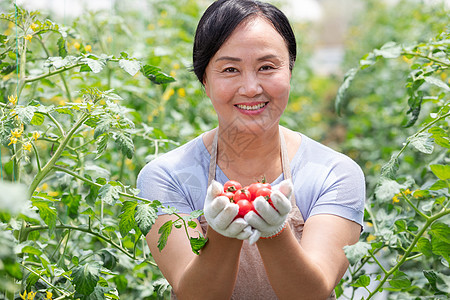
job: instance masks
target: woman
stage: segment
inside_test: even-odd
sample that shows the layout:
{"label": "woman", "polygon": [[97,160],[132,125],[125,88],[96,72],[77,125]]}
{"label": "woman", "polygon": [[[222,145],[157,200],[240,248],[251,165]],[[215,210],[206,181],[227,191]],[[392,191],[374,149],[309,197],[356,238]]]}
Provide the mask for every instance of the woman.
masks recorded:
{"label": "woman", "polygon": [[[175,206],[182,214],[203,208],[206,216],[198,222],[209,240],[198,256],[193,253],[184,232],[176,230],[170,234],[166,247],[160,252],[157,247],[158,230],[167,220],[174,220],[174,216],[161,214],[147,236],[147,241],[153,256],[163,274],[172,286],[173,297],[184,299],[322,299],[334,297],[334,289],[349,266],[342,247],[357,242],[362,228],[365,187],[362,171],[352,160],[310,139],[302,134],[280,126],[279,121],[288,101],[291,75],[296,56],[296,44],[293,32],[285,15],[272,5],[251,0],[220,0],[213,3],[205,12],[199,23],[195,37],[193,61],[195,73],[202,84],[217,113],[219,126],[182,146],[153,160],[141,172],[138,178],[138,186],[142,197],[159,200],[166,206]],[[239,181],[244,187],[263,177],[275,187],[272,195],[276,209],[269,207],[262,200],[255,204],[258,214],[253,213],[233,221],[237,213],[236,206],[219,196],[223,184],[230,179]],[[196,236],[195,229],[189,229],[191,235]]]}

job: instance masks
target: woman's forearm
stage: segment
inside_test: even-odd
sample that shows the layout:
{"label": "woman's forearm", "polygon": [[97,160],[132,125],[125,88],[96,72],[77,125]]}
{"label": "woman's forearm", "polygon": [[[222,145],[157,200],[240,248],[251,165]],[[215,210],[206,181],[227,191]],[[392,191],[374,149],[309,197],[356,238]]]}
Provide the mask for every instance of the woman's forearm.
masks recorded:
{"label": "woman's forearm", "polygon": [[242,241],[237,239],[224,237],[208,227],[207,237],[208,241],[205,247],[201,250],[200,255],[196,256],[187,266],[180,279],[177,290],[174,291],[179,299],[230,299],[233,292],[238,270],[240,252],[242,245]]}
{"label": "woman's forearm", "polygon": [[284,232],[276,238],[258,241],[258,248],[263,261],[270,282],[279,299],[298,299],[298,295],[302,295],[301,299],[326,299],[331,293],[334,287],[334,282],[331,282],[319,265],[314,262],[302,248],[288,226]]}

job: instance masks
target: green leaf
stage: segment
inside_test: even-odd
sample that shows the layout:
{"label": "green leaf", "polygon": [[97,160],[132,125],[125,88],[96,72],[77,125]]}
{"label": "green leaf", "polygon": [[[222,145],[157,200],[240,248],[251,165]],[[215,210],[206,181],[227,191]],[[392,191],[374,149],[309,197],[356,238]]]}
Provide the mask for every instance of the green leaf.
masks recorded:
{"label": "green leaf", "polygon": [[81,294],[86,296],[91,294],[96,286],[100,278],[100,264],[96,262],[91,262],[93,263],[88,263],[74,268],[72,272],[73,282],[75,286],[76,291]]}
{"label": "green leaf", "polygon": [[34,116],[34,114],[37,108],[33,106],[16,106],[15,109],[16,114],[17,112],[17,116],[22,122],[26,124],[30,124]]}
{"label": "green leaf", "polygon": [[33,206],[34,206],[39,209],[39,214],[46,224],[48,225],[49,229],[49,233],[52,234],[54,230],[56,225],[57,215],[56,209],[53,207],[53,203],[51,201],[45,200],[34,200],[33,198],[32,202]]}
{"label": "green leaf", "polygon": [[127,156],[127,158],[131,159],[133,157],[135,149],[134,148],[134,144],[130,133],[126,132],[119,132],[114,135],[114,136],[116,144],[119,146],[123,154]]}
{"label": "green leaf", "polygon": [[107,116],[102,118],[97,122],[94,132],[94,139],[96,139],[101,135],[109,131],[110,128],[113,121],[109,116],[108,114]]}
{"label": "green leaf", "polygon": [[188,226],[191,228],[195,229],[197,227],[197,223],[194,221],[190,220],[189,222],[188,220]]}
{"label": "green leaf", "polygon": [[156,288],[157,292],[157,294],[161,297],[163,297],[164,293],[170,288],[170,284],[169,283],[165,278],[162,277],[152,282],[153,287]]}
{"label": "green leaf", "polygon": [[42,125],[45,119],[45,115],[41,114],[43,113],[35,112],[32,119],[31,119],[30,123],[31,125],[35,125],[37,126]]}
{"label": "green leaf", "polygon": [[396,182],[396,181],[386,178],[382,177],[379,183],[375,189],[375,193],[376,197],[378,200],[388,202],[386,201],[391,201],[394,196],[400,192],[401,185]]}
{"label": "green leaf", "polygon": [[155,221],[157,217],[157,209],[148,204],[139,204],[136,208],[135,219],[137,224],[139,228],[145,237],[147,235]]}
{"label": "green leaf", "polygon": [[450,244],[448,243],[447,243],[439,237],[435,235],[432,235],[431,242],[432,247],[432,251],[434,254],[443,256],[445,259],[450,260]]}
{"label": "green leaf", "polygon": [[65,40],[63,37],[60,37],[57,42],[59,56],[63,57],[64,58],[66,57],[68,52],[67,51]]}
{"label": "green leaf", "polygon": [[99,189],[98,196],[100,200],[110,205],[114,205],[116,202],[120,197],[119,193],[122,189],[118,186],[114,186],[109,183],[103,186]]}
{"label": "green leaf", "polygon": [[450,244],[450,226],[446,224],[440,222],[436,222],[431,225],[431,232],[440,239],[445,242]]}
{"label": "green leaf", "polygon": [[97,154],[95,158],[95,160],[102,156],[106,149],[108,144],[109,139],[109,135],[103,135],[97,143]]}
{"label": "green leaf", "polygon": [[430,284],[434,291],[438,291],[437,290],[436,282],[438,277],[437,276],[435,272],[431,270],[429,271],[423,270],[423,273],[426,278]]}
{"label": "green leaf", "polygon": [[137,201],[125,201],[122,206],[121,213],[119,216],[119,230],[123,238],[124,237],[136,226],[135,214],[137,205]]}
{"label": "green leaf", "polygon": [[434,77],[433,77],[428,76],[424,77],[425,82],[436,86],[443,89],[447,92],[449,92],[450,90],[450,88],[446,83],[439,79]]}
{"label": "green leaf", "polygon": [[[106,64],[105,63],[103,60],[97,60],[89,58],[83,58],[81,61],[87,64],[89,68],[93,73],[97,73],[101,72],[101,71]],[[85,71],[84,69],[83,71]]]}
{"label": "green leaf", "polygon": [[377,56],[381,56],[385,58],[396,58],[400,56],[402,51],[402,50],[401,46],[392,41],[385,44],[379,49],[374,50],[373,53]]}
{"label": "green leaf", "polygon": [[192,251],[196,254],[199,255],[199,251],[205,246],[208,240],[208,239],[203,237],[203,235],[199,234],[201,235],[197,238],[191,237],[189,238]]}
{"label": "green leaf", "polygon": [[198,218],[203,215],[203,210],[194,210],[196,211],[192,211],[190,214],[191,217],[194,218]]}
{"label": "green leaf", "polygon": [[423,153],[427,154],[431,154],[433,152],[434,146],[433,140],[431,137],[432,135],[424,132],[417,135],[415,135],[409,138],[408,139],[413,146],[418,150]]}
{"label": "green leaf", "polygon": [[433,173],[440,179],[442,180],[446,180],[450,179],[450,165],[446,165],[434,164],[435,165],[430,165],[430,168]]}
{"label": "green leaf", "polygon": [[365,242],[358,241],[356,244],[347,246],[344,247],[344,251],[351,265],[355,264],[361,259],[365,256],[369,255],[369,250],[371,249],[371,245]]}
{"label": "green leaf", "polygon": [[62,203],[66,204],[68,209],[67,208],[67,212],[70,218],[75,219],[78,217],[78,209],[80,205],[81,197],[81,195],[66,194],[64,195],[63,195],[61,199]]}
{"label": "green leaf", "polygon": [[32,246],[26,246],[21,249],[21,253],[24,253],[33,254],[37,256],[40,256],[42,253],[42,251]]}
{"label": "green leaf", "polygon": [[369,286],[370,282],[371,282],[370,277],[366,275],[363,275],[359,277],[355,282],[351,284],[351,286],[356,287],[365,287]]}
{"label": "green leaf", "polygon": [[99,187],[95,185],[90,185],[90,189],[89,193],[86,197],[86,203],[92,207],[96,206],[95,205],[95,203],[98,197],[98,194],[100,187]]}
{"label": "green leaf", "polygon": [[427,257],[431,257],[432,255],[432,246],[430,240],[424,237],[420,237],[416,245],[417,249]]}
{"label": "green leaf", "polygon": [[154,66],[148,65],[144,65],[141,69],[142,74],[154,83],[159,84],[164,84],[172,82],[176,81],[175,80],[174,78],[160,71],[160,68]]}
{"label": "green leaf", "polygon": [[407,288],[411,286],[411,282],[410,280],[404,272],[396,271],[398,272],[395,272],[394,276],[389,282],[392,287],[396,288],[403,289]]}
{"label": "green leaf", "polygon": [[166,245],[167,243],[168,237],[172,230],[173,226],[173,221],[169,220],[170,221],[165,222],[160,228],[158,232],[160,235],[158,242],[158,247],[159,251],[162,251]]}
{"label": "green leaf", "polygon": [[358,71],[358,69],[356,68],[352,68],[345,74],[343,83],[342,84],[339,88],[337,94],[335,102],[335,109],[337,114],[341,116],[341,110],[345,100],[346,93]]}
{"label": "green leaf", "polygon": [[393,179],[396,177],[396,174],[399,167],[398,159],[396,155],[394,153],[391,157],[390,161],[384,165],[381,169],[381,176],[386,178]]}
{"label": "green leaf", "polygon": [[136,75],[137,72],[141,69],[140,62],[135,60],[121,59],[119,61],[119,66],[132,76]]}

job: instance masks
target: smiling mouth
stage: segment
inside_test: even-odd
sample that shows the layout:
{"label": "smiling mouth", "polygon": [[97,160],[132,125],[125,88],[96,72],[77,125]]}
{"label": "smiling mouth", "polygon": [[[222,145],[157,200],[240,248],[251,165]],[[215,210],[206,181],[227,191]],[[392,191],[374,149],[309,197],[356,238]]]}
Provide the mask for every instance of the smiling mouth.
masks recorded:
{"label": "smiling mouth", "polygon": [[239,104],[235,105],[237,108],[250,111],[256,110],[260,109],[264,107],[269,103],[267,102],[263,102],[265,103],[261,103],[254,105],[243,105]]}

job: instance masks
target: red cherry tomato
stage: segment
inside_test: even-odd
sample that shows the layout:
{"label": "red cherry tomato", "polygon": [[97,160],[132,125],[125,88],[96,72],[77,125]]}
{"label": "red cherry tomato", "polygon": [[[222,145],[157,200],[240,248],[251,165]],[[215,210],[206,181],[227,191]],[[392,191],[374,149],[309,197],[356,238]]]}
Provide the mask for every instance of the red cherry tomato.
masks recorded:
{"label": "red cherry tomato", "polygon": [[261,196],[265,198],[269,203],[274,208],[273,203],[270,197],[272,192],[272,190],[268,188],[264,187],[260,189],[256,192],[256,197],[254,198]]}
{"label": "red cherry tomato", "polygon": [[251,200],[253,201],[256,197],[256,192],[263,187],[263,184],[259,182],[255,182],[257,183],[253,183],[249,186],[248,191],[250,192],[251,196]]}
{"label": "red cherry tomato", "polygon": [[243,217],[249,212],[253,210],[253,205],[250,201],[245,199],[241,199],[237,204],[239,207],[238,217]]}
{"label": "red cherry tomato", "polygon": [[224,185],[224,192],[233,192],[233,193],[242,188],[242,186],[239,182],[232,180],[228,180]]}
{"label": "red cherry tomato", "polygon": [[219,195],[222,196],[226,196],[230,201],[231,202],[233,201],[234,193],[232,192],[223,192]]}
{"label": "red cherry tomato", "polygon": [[245,189],[239,189],[239,190],[235,192],[234,197],[234,202],[237,203],[242,200],[251,200],[251,195],[249,191]]}

